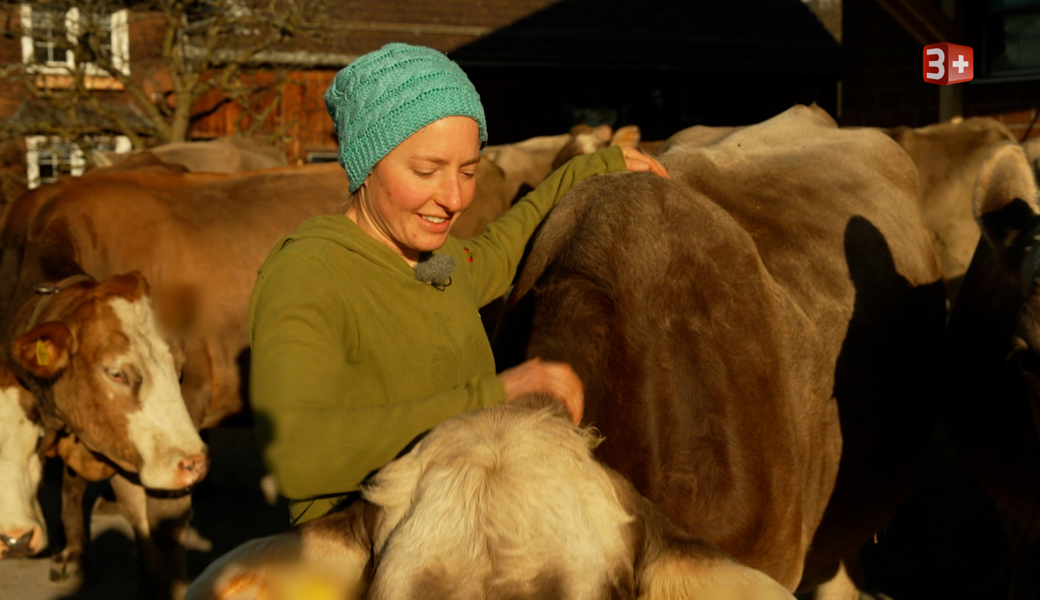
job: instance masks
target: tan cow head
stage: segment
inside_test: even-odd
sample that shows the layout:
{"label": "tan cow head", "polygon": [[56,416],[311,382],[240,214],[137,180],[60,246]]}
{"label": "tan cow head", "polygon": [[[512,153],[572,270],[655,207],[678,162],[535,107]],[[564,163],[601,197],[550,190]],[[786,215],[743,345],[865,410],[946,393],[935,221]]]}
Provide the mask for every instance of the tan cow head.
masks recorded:
{"label": "tan cow head", "polygon": [[137,473],[143,486],[158,489],[181,489],[200,481],[207,469],[206,449],[189,415],[180,391],[178,355],[160,332],[146,281],[137,273],[110,277],[102,282],[84,282],[66,288],[51,299],[39,319],[40,323],[12,342],[11,355],[37,387],[42,413],[61,422],[90,451],[102,455],[123,470]]}
{"label": "tan cow head", "polygon": [[410,453],[383,468],[357,501],[345,511],[318,519],[288,533],[251,541],[213,563],[187,592],[188,600],[204,600],[263,597],[273,599],[322,594],[326,597],[384,599],[411,598],[518,598],[602,599],[611,598],[793,598],[787,590],[762,573],[742,565],[720,551],[681,533],[623,478],[594,460],[590,450],[598,441],[593,430],[573,428],[556,401],[530,397],[526,406],[502,405],[451,419],[431,431]]}
{"label": "tan cow head", "polygon": [[42,460],[38,447],[45,431],[38,421],[32,395],[18,383],[13,374],[4,367],[0,367],[0,558],[24,557],[38,553],[47,545],[46,528],[37,496],[42,474]]}

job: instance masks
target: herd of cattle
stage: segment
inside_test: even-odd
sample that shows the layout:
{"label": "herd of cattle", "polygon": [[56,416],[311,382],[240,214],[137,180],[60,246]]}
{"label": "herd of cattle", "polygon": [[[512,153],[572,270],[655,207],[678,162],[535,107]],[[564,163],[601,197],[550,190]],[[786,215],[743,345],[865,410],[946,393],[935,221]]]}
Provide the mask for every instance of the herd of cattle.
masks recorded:
{"label": "herd of cattle", "polygon": [[915,484],[934,425],[943,418],[962,463],[1024,536],[1039,538],[1040,285],[1040,210],[1035,173],[1040,147],[1017,143],[999,122],[977,118],[912,129],[841,128],[821,109],[799,105],[767,121],[746,127],[693,127],[657,144],[645,144],[634,130],[585,129],[484,150],[474,204],[452,231],[461,238],[478,235],[527,186],[532,187],[570,156],[614,144],[642,144],[670,170],[671,180],[640,172],[603,175],[584,182],[560,200],[537,234],[502,314],[488,322],[500,368],[533,356],[570,362],[585,384],[587,428],[572,428],[539,398],[459,417],[438,427],[409,453],[385,468],[349,510],[243,546],[216,561],[188,588],[181,547],[191,516],[190,488],[208,472],[207,450],[198,432],[244,410],[247,391],[240,368],[248,345],[246,309],[256,270],[276,241],[311,215],[339,211],[346,197],[345,177],[337,164],[271,168],[234,173],[195,173],[152,152],[34,191],[6,206],[0,221],[0,479],[0,557],[35,555],[48,545],[37,496],[44,459],[63,459],[62,519],[67,545],[54,559],[58,578],[77,573],[86,539],[82,504],[88,481],[108,480],[138,539],[144,598],[281,598],[315,585],[333,597],[404,598],[782,598],[815,589],[821,598],[853,598],[857,584],[846,566],[885,525]]}

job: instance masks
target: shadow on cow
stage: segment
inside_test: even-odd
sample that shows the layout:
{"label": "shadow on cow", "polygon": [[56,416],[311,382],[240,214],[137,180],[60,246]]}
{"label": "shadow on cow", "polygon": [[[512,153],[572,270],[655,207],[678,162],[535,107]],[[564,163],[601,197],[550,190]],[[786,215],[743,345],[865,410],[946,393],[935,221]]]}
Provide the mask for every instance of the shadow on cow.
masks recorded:
{"label": "shadow on cow", "polygon": [[[941,388],[936,378],[942,363],[944,349],[936,332],[941,331],[943,311],[938,309],[945,291],[941,282],[915,286],[897,272],[891,250],[881,232],[866,219],[858,216],[850,219],[845,231],[845,253],[849,276],[855,289],[854,310],[836,363],[834,393],[841,419],[842,451],[837,481],[806,562],[806,573],[816,574],[817,584],[837,573],[833,560],[837,555],[850,562],[850,574],[859,588],[866,584],[856,564],[859,549],[882,529],[914,486],[936,419]],[[921,307],[919,311],[906,310],[910,307]],[[893,386],[903,387],[893,394]],[[887,375],[879,379],[878,371]]]}

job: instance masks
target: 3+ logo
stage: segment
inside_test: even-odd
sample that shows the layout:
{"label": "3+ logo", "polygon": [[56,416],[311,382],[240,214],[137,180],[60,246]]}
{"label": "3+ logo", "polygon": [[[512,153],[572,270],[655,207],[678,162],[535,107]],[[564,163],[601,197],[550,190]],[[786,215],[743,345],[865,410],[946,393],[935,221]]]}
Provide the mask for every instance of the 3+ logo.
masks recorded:
{"label": "3+ logo", "polygon": [[925,82],[940,85],[949,85],[973,80],[974,65],[973,52],[972,47],[948,43],[939,43],[925,46],[923,56],[923,78]]}

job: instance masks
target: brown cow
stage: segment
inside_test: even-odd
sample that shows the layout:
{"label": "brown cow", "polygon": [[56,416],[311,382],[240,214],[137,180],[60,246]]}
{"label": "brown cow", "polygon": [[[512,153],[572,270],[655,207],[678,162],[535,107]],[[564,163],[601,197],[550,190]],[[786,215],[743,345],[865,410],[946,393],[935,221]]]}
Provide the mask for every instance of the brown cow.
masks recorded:
{"label": "brown cow", "polygon": [[132,153],[94,153],[93,160],[97,167],[124,167],[124,161],[135,163],[140,162],[142,156],[155,159],[165,164],[181,166],[188,172],[237,173],[276,167],[283,167],[288,164],[284,152],[275,147],[264,144],[255,139],[238,136],[230,136],[207,141],[173,142]]}
{"label": "brown cow", "polygon": [[[154,508],[148,516],[144,488],[175,490],[187,489],[205,476],[208,466],[207,451],[188,412],[179,386],[180,352],[161,332],[146,283],[139,274],[112,276],[98,282],[86,276],[61,281],[52,287],[26,291],[29,297],[14,302],[20,308],[7,319],[7,362],[33,395],[34,407],[54,447],[40,448],[61,456],[67,464],[62,488],[63,504],[62,517],[67,539],[66,549],[55,558],[54,575],[60,578],[77,573],[85,535],[82,502],[87,480],[105,479],[120,471],[113,483],[120,503],[137,532],[145,569],[151,573],[158,554],[157,545],[167,533],[170,540],[178,539],[190,516],[190,499],[159,501],[172,509],[160,515]],[[168,594],[152,588],[152,581],[141,578],[149,597],[164,597]],[[124,483],[139,493],[119,488],[129,476],[136,484]]]}
{"label": "brown cow", "polygon": [[406,598],[491,598],[589,600],[656,598],[769,599],[794,598],[773,580],[679,530],[622,477],[593,460],[591,450],[598,442],[595,430],[573,428],[559,402],[547,397],[530,397],[524,405],[503,405],[457,417],[438,425],[407,454],[382,469],[363,493],[363,497],[344,511],[307,524],[291,532],[251,541],[212,563],[187,592],[188,600],[259,598],[278,600],[301,597],[393,599]]}
{"label": "brown cow", "polygon": [[[193,308],[191,326],[183,331],[183,366],[181,385],[175,364],[169,363],[166,389],[185,416],[184,426],[171,420],[166,429],[187,428],[197,441],[196,426],[210,426],[243,408],[238,360],[246,348],[245,311],[256,269],[277,240],[313,214],[332,212],[341,206],[345,196],[345,177],[337,164],[238,175],[186,174],[164,170],[115,172],[100,170],[48,192],[38,191],[7,211],[3,239],[23,244],[4,248],[3,280],[0,286],[8,297],[4,313],[9,340],[28,326],[30,309],[39,298],[32,288],[37,282],[55,282],[76,272],[86,273],[102,281],[98,289],[137,268],[153,286],[156,309],[162,314],[188,297]],[[184,488],[185,482],[156,480],[150,468],[141,471],[131,450],[152,443],[151,453],[164,452],[158,438],[139,428],[151,420],[128,419],[127,407],[105,403],[105,387],[85,396],[69,372],[64,372],[42,400],[41,414],[50,415],[73,436],[57,452],[67,460],[81,458],[63,484],[63,520],[70,545],[57,558],[56,577],[77,573],[84,537],[81,503],[87,480],[111,476],[111,467],[92,459],[94,452],[128,472],[112,479],[119,503],[138,535],[144,569],[150,574],[141,581],[156,588],[150,595],[171,593],[164,579],[176,580],[176,572],[163,577],[159,563],[176,555],[161,555],[152,542],[159,522],[171,527],[169,535],[176,539],[190,517],[190,495],[175,499],[155,499],[126,478],[136,472],[146,487]],[[90,356],[79,352],[76,360],[87,361],[79,372],[100,374],[112,381],[137,375],[99,362],[108,354]],[[113,322],[104,311],[78,311],[86,329],[110,336]],[[54,310],[82,295],[91,284],[81,282],[52,297]],[[142,304],[123,317],[146,324],[153,309]],[[37,349],[33,338],[22,336],[20,358],[31,361]],[[92,402],[116,412],[87,411]]]}
{"label": "brown cow", "polygon": [[175,490],[191,486],[203,477],[207,466],[205,448],[189,416],[178,386],[179,360],[157,325],[146,282],[134,274],[108,278],[102,282],[84,281],[55,288],[24,302],[8,322],[10,362],[34,394],[45,421],[51,419],[74,433],[88,448],[105,456],[118,467],[137,474],[142,484],[149,488]]}
{"label": "brown cow", "polygon": [[951,394],[943,404],[945,421],[960,461],[1016,526],[1015,541],[1024,532],[1030,541],[1040,539],[1040,519],[1036,519],[1040,493],[1040,335],[1040,251],[1040,208],[1037,185],[1025,151],[1015,144],[1003,144],[994,149],[979,169],[974,209],[984,235],[975,252],[949,321]]}
{"label": "brown cow", "polygon": [[972,196],[976,176],[982,161],[994,144],[1015,140],[1009,130],[1001,122],[985,117],[974,117],[967,119],[957,119],[920,128],[898,127],[886,131],[913,159],[918,167],[921,205],[926,225],[930,230],[951,303],[956,297],[960,282],[966,272],[980,235],[978,227],[972,215]]}
{"label": "brown cow", "polygon": [[182,387],[191,415],[198,426],[212,426],[243,408],[238,360],[248,343],[244,319],[256,269],[276,242],[309,216],[335,212],[346,199],[345,175],[337,164],[325,164],[232,175],[121,172],[96,174],[69,185],[44,202],[30,218],[26,243],[15,250],[22,256],[13,288],[26,291],[39,281],[56,281],[79,270],[98,279],[137,270],[149,281],[158,302],[170,304],[189,297],[194,308],[193,321],[185,336],[185,358]]}
{"label": "brown cow", "polygon": [[[765,122],[738,130],[705,147],[676,144],[658,157],[674,178],[632,173],[605,175],[583,182],[562,199],[543,223],[514,292],[518,300],[497,351],[504,367],[528,356],[570,362],[585,384],[586,419],[606,436],[596,455],[620,473],[686,531],[776,579],[790,590],[809,589],[829,577],[885,524],[910,488],[935,415],[929,385],[934,380],[945,315],[940,273],[917,204],[916,170],[908,155],[877,130],[840,130],[824,110],[797,106]],[[520,342],[525,323],[530,326],[527,345]],[[523,354],[508,356],[507,350],[519,343]]]}

